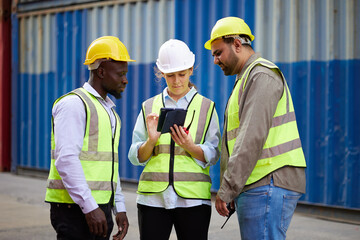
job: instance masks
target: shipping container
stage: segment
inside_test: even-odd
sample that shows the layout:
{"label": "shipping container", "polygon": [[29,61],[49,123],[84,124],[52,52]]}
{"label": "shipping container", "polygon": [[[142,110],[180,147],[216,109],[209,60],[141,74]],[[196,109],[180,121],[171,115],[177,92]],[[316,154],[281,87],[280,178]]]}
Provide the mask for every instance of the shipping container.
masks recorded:
{"label": "shipping container", "polygon": [[[360,116],[360,94],[355,94],[360,87],[359,77],[360,71],[360,0],[354,0],[222,0],[98,1],[78,1],[69,5],[55,1],[40,4],[35,2],[19,3],[12,15],[12,88],[11,143],[12,171],[25,168],[48,171],[50,163],[51,109],[53,101],[64,93],[81,86],[88,79],[88,71],[83,64],[87,47],[95,38],[104,35],[116,35],[125,44],[131,57],[138,62],[129,64],[128,84],[122,99],[116,101],[116,109],[122,119],[121,140],[119,149],[120,175],[123,180],[137,182],[142,169],[131,165],[127,158],[133,129],[142,101],[161,92],[166,83],[155,81],[154,68],[158,50],[162,43],[171,38],[177,38],[187,43],[196,56],[194,75],[192,79],[201,94],[215,101],[221,125],[227,100],[231,92],[235,76],[224,77],[221,69],[213,64],[212,53],[204,48],[204,44],[209,38],[212,26],[222,17],[235,16],[243,18],[250,27],[255,37],[253,44],[254,50],[278,65],[287,79],[294,103],[300,135],[307,163],[307,192],[300,201],[308,204],[337,207],[356,210],[360,209]],[[219,189],[219,163],[211,168],[213,191]]]}
{"label": "shipping container", "polygon": [[[211,29],[219,18],[231,16],[243,17],[255,34],[254,50],[261,53],[263,57],[274,62],[279,66],[287,80],[292,96],[302,143],[307,163],[307,194],[302,198],[303,202],[332,206],[337,206],[360,209],[360,125],[356,123],[360,122],[360,94],[355,94],[360,86],[359,76],[360,72],[360,0],[330,1],[313,0],[299,1],[274,0],[240,1],[202,1],[180,0],[175,2],[175,37],[186,41],[199,59],[195,77],[195,84],[200,88],[200,92],[215,101],[220,117],[220,122],[223,123],[223,113],[227,99],[231,92],[235,77],[224,77],[220,67],[214,67],[211,54],[204,49],[203,45],[209,38]],[[214,167],[212,172],[216,180],[212,185],[218,190],[218,169]]]}
{"label": "shipping container", "polygon": [[[129,64],[128,85],[122,99],[116,102],[116,109],[122,120],[120,155],[120,173],[123,179],[136,181],[142,171],[141,167],[133,167],[127,159],[127,154],[131,141],[132,130],[142,101],[158,93],[164,85],[154,81],[153,64],[157,54],[157,50],[161,44],[174,35],[174,2],[163,0],[161,1],[107,1],[71,6],[34,10],[30,5],[18,7],[24,11],[13,14],[13,63],[14,72],[12,84],[13,88],[12,95],[14,105],[12,123],[12,168],[14,172],[19,168],[43,170],[48,170],[50,165],[51,109],[55,99],[75,88],[82,86],[89,76],[87,68],[84,64],[86,49],[94,39],[104,35],[111,35],[118,36],[128,49],[131,57],[138,62]],[[27,8],[33,9],[27,12]]]}
{"label": "shipping container", "polygon": [[10,102],[11,72],[11,6],[10,1],[4,0],[0,0],[0,172],[5,171],[9,171],[11,166],[10,141],[10,116],[11,112],[10,108],[11,104]]}

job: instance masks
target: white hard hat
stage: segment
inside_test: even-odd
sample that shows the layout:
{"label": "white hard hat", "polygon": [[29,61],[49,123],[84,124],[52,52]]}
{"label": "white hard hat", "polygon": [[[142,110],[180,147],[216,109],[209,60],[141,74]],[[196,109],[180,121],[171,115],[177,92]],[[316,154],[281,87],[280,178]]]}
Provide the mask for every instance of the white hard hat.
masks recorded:
{"label": "white hard hat", "polygon": [[156,64],[159,70],[164,73],[168,73],[182,71],[190,68],[194,66],[195,59],[195,55],[191,52],[188,46],[184,42],[175,39],[171,39],[167,41],[160,47],[158,57]]}

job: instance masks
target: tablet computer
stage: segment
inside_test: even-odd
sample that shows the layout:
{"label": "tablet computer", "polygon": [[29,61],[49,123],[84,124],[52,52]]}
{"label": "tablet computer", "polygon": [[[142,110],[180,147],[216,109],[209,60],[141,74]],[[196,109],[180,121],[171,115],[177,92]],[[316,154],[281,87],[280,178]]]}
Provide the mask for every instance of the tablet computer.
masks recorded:
{"label": "tablet computer", "polygon": [[185,121],[187,110],[183,109],[175,108],[161,108],[160,110],[159,119],[157,127],[157,131],[162,133],[166,133],[171,132],[170,127],[174,125],[175,124],[179,126],[183,126]]}

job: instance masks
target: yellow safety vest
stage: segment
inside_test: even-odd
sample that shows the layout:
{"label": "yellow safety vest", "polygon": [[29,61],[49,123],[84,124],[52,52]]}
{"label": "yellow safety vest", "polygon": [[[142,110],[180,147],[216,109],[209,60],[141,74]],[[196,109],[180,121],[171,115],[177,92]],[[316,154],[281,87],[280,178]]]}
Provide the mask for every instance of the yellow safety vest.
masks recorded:
{"label": "yellow safety vest", "polygon": [[241,112],[239,112],[239,100],[244,90],[250,71],[259,64],[281,74],[284,81],[284,88],[282,96],[278,103],[275,113],[272,120],[272,125],[262,151],[261,156],[246,183],[247,186],[261,179],[270,173],[284,166],[306,167],[305,157],[304,156],[298,131],[295,115],[292,99],[284,77],[276,65],[266,59],[258,58],[246,69],[240,80],[237,81],[228,102],[227,108],[225,112],[225,120],[227,124],[226,133],[226,142],[229,155],[231,157],[239,129]]}
{"label": "yellow safety vest", "polygon": [[[114,138],[112,132],[110,118],[106,110],[97,99],[83,88],[79,88],[61,97],[54,102],[54,105],[65,96],[72,94],[78,95],[84,104],[86,112],[86,126],[82,149],[79,157],[85,176],[88,185],[95,200],[99,204],[104,204],[109,203],[112,193],[115,193],[118,176],[118,148],[120,133],[121,122],[119,117],[114,110],[112,110],[116,118],[116,124]],[[52,126],[51,145],[51,163],[48,181],[45,201],[49,202],[64,203],[74,203],[67,191],[55,166],[55,161],[56,157],[54,153],[55,145],[53,126]]]}
{"label": "yellow safety vest", "polygon": [[[138,194],[149,194],[162,192],[171,184],[174,188],[175,192],[181,197],[191,199],[211,199],[211,179],[209,173],[209,167],[203,168],[199,166],[189,153],[175,143],[171,138],[170,133],[165,133],[160,136],[153,151],[153,155],[146,165],[140,177],[138,188]],[[215,105],[212,101],[196,93],[189,104],[187,109],[187,113],[184,126],[188,126],[194,113],[194,119],[189,130],[193,139],[195,144],[200,144],[204,143],[206,133],[208,129]],[[163,100],[163,94],[158,95],[149,99],[142,104],[142,109],[144,118],[151,113],[160,113],[160,108],[164,107]]]}

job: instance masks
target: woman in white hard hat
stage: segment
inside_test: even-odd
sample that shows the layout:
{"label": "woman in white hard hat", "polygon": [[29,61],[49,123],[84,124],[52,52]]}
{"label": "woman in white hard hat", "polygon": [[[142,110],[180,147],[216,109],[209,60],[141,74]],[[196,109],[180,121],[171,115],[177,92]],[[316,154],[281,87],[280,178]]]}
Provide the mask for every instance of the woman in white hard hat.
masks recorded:
{"label": "woman in white hard hat", "polygon": [[[218,118],[215,108],[214,102],[200,95],[190,81],[194,68],[195,56],[183,41],[170,39],[161,46],[156,64],[160,74],[166,80],[167,86],[161,93],[143,102],[141,111],[137,119],[133,133],[132,143],[128,156],[132,164],[145,166],[139,180],[137,201],[138,205],[138,216],[140,235],[140,239],[169,239],[173,224],[174,225],[178,239],[207,239],[211,213],[211,180],[209,174],[209,167],[217,162],[219,155],[220,132]],[[169,133],[163,133],[156,131],[159,120],[159,113],[161,108],[171,108],[187,110],[184,126],[172,125]]]}

